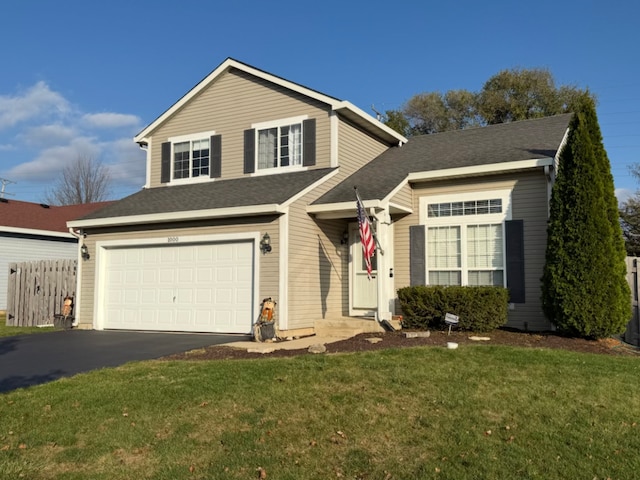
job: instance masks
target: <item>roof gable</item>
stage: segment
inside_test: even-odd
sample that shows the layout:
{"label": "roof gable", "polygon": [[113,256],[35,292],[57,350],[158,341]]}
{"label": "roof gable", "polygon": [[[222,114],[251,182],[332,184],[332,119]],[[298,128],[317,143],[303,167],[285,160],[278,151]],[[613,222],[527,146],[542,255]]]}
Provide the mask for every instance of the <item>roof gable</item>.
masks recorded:
{"label": "roof gable", "polygon": [[206,88],[231,69],[237,69],[278,86],[301,94],[327,105],[333,110],[343,115],[373,134],[390,144],[406,143],[407,139],[349,102],[340,100],[317,91],[269,73],[233,59],[229,57],[174,104],[134,137],[134,141],[141,144],[147,143],[150,135],[161,125],[169,119]]}

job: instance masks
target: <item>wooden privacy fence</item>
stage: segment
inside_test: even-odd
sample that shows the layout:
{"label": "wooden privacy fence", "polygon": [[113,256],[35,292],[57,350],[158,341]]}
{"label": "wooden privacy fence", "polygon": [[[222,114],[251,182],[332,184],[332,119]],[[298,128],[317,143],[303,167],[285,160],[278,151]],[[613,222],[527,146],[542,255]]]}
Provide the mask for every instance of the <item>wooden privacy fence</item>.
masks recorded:
{"label": "wooden privacy fence", "polygon": [[631,290],[632,312],[631,320],[629,322],[624,337],[625,342],[633,345],[640,346],[640,319],[639,302],[638,304],[640,289],[639,291],[638,272],[638,257],[626,257],[627,269],[627,280]]}
{"label": "wooden privacy fence", "polygon": [[9,326],[33,326],[53,324],[55,316],[62,314],[65,297],[75,298],[77,265],[77,260],[44,260],[30,262],[14,263],[9,265],[9,274],[6,323]]}

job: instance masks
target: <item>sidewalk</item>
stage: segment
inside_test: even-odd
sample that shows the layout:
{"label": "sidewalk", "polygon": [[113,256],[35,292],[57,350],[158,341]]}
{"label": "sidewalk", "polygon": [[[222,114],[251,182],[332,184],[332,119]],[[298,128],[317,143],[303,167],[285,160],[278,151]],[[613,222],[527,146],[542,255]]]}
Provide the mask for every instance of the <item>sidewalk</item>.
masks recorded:
{"label": "sidewalk", "polygon": [[336,336],[322,335],[313,335],[290,340],[284,340],[276,342],[267,342],[247,341],[233,342],[224,345],[235,348],[250,350],[259,353],[270,353],[277,350],[287,350],[308,349],[311,345],[318,344],[326,344],[335,342],[349,338],[354,335],[340,335]]}

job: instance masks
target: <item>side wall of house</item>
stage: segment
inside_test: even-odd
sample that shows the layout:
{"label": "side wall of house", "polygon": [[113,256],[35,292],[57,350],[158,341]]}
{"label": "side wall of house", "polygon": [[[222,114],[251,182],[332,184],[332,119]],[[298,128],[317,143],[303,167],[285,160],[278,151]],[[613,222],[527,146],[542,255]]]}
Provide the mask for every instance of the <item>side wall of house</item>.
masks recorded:
{"label": "side wall of house", "polygon": [[9,263],[40,260],[59,259],[76,259],[78,255],[78,248],[76,239],[45,240],[43,239],[36,239],[29,236],[10,234],[7,235],[0,233],[0,310],[6,310],[7,306],[8,270]]}
{"label": "side wall of house", "polygon": [[[539,330],[549,329],[550,325],[542,313],[540,301],[540,281],[545,259],[547,214],[547,192],[546,179],[541,169],[534,172],[495,176],[490,176],[472,179],[415,184],[413,191],[413,214],[394,218],[395,252],[395,289],[410,285],[409,227],[419,224],[419,206],[421,197],[426,196],[455,193],[476,192],[499,189],[512,189],[512,219],[524,220],[525,278],[525,303],[514,304],[513,309],[509,311],[509,326],[522,329]],[[401,313],[397,305],[397,313]]]}
{"label": "side wall of house", "polygon": [[[289,212],[289,329],[295,329],[313,327],[316,320],[348,316],[349,308],[349,277],[348,270],[349,250],[347,244],[341,244],[342,236],[350,221],[355,221],[355,197],[353,218],[330,220],[318,220],[307,214],[306,209],[308,205],[367,163],[390,147],[386,143],[381,142],[347,121],[340,117],[338,128],[338,149],[339,173],[292,205]],[[323,164],[328,159],[322,159]]]}
{"label": "side wall of house", "polygon": [[[89,230],[85,242],[92,256],[89,260],[83,261],[81,269],[82,279],[81,301],[79,322],[81,327],[89,328],[93,326],[95,307],[94,303],[96,283],[96,243],[102,241],[150,239],[161,238],[256,232],[262,235],[268,231],[271,238],[272,252],[266,255],[259,254],[259,265],[254,266],[259,270],[258,286],[260,299],[270,296],[279,289],[279,268],[278,259],[280,255],[279,246],[279,217],[266,216],[264,217],[251,217],[229,220],[218,220],[178,223],[149,226],[143,230],[138,227],[122,227],[110,229]],[[255,305],[256,314],[259,306]]]}
{"label": "side wall of house", "polygon": [[325,168],[330,166],[330,129],[329,108],[321,103],[267,82],[244,72],[233,69],[217,79],[151,134],[151,168],[150,175],[151,187],[160,186],[161,164],[161,144],[171,137],[213,131],[221,135],[222,149],[222,179],[243,177],[244,155],[244,137],[243,132],[255,123],[272,121],[305,115],[316,119],[316,168]]}

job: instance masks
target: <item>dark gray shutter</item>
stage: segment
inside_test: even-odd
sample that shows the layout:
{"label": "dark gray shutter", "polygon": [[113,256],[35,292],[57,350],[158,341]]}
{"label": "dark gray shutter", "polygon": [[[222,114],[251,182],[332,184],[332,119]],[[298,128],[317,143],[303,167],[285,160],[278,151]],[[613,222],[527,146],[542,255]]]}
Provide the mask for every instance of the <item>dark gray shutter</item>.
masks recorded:
{"label": "dark gray shutter", "polygon": [[171,168],[171,142],[164,142],[161,146],[161,183],[166,183],[170,182]]}
{"label": "dark gray shutter", "polygon": [[316,120],[314,119],[303,120],[303,166],[312,166],[316,164]]}
{"label": "dark gray shutter", "polygon": [[255,173],[255,129],[249,129],[244,131],[244,173]]}
{"label": "dark gray shutter", "polygon": [[210,137],[210,153],[211,157],[210,172],[210,178],[221,178],[221,135],[215,135]]}
{"label": "dark gray shutter", "polygon": [[425,249],[425,226],[421,225],[416,225],[409,228],[410,232],[410,285],[413,286],[426,284],[426,272]]}
{"label": "dark gray shutter", "polygon": [[513,220],[505,222],[506,250],[506,265],[507,285],[510,295],[510,302],[517,303],[525,303],[525,281],[524,248],[524,235],[523,220]]}

